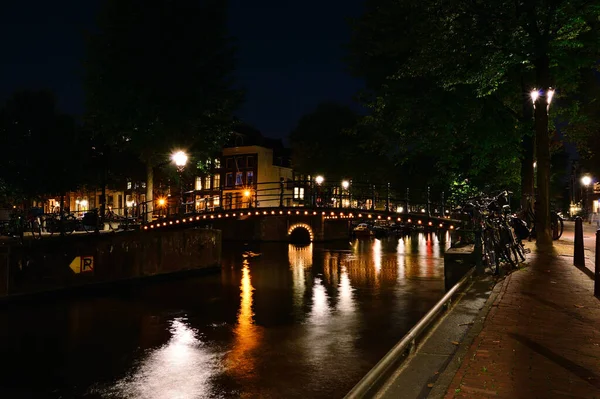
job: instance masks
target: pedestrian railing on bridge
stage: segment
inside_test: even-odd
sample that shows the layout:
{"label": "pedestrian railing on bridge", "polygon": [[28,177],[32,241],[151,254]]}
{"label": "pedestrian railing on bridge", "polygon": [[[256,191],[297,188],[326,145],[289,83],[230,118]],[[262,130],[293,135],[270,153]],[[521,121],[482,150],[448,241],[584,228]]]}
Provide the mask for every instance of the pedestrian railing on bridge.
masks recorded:
{"label": "pedestrian railing on bridge", "polygon": [[424,214],[428,216],[444,217],[449,215],[453,204],[445,202],[445,192],[432,193],[430,189],[418,190],[407,188],[399,189],[387,184],[354,183],[350,180],[335,184],[320,181],[316,180],[263,182],[249,186],[237,185],[220,187],[216,190],[194,190],[185,192],[181,195],[158,197],[152,203],[152,208],[148,203],[140,204],[143,208],[139,212],[148,216],[143,218],[146,222],[188,214],[197,214],[245,210],[259,208],[319,208],[370,211],[382,211],[401,214]]}

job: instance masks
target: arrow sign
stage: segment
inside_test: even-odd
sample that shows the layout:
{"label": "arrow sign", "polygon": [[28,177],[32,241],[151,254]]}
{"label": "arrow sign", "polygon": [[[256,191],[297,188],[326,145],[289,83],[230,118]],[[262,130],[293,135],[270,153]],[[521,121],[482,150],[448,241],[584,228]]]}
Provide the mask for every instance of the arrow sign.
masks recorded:
{"label": "arrow sign", "polygon": [[69,266],[72,271],[76,274],[94,272],[94,256],[77,256],[72,261]]}

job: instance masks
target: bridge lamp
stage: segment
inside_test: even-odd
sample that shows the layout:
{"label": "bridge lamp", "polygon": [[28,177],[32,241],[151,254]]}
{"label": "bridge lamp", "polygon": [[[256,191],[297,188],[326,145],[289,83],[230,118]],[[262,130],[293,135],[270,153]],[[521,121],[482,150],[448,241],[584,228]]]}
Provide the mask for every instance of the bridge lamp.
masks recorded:
{"label": "bridge lamp", "polygon": [[321,185],[324,181],[324,177],[320,175],[315,178],[315,182],[319,185]]}
{"label": "bridge lamp", "polygon": [[244,196],[246,197],[250,197],[251,193],[249,190],[245,190],[244,192]]}
{"label": "bridge lamp", "polygon": [[161,207],[165,206],[166,202],[166,199],[164,198],[159,198],[157,202],[160,207]]}

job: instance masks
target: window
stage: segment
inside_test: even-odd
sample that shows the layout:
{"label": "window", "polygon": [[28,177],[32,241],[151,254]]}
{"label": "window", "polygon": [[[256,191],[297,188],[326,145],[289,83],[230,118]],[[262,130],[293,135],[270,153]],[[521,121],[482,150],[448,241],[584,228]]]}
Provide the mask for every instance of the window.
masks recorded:
{"label": "window", "polygon": [[226,161],[226,168],[228,169],[232,169],[233,165],[233,159],[231,158],[227,158]]}
{"label": "window", "polygon": [[302,187],[294,187],[294,199],[300,199],[300,200],[304,199],[304,188]]}
{"label": "window", "polygon": [[227,173],[226,176],[225,186],[228,187],[234,186],[233,185],[233,174],[231,173]]}
{"label": "window", "polygon": [[127,189],[130,190],[132,189],[132,182],[128,181],[127,184]]}
{"label": "window", "polygon": [[236,176],[235,185],[242,185],[243,183],[243,173],[241,172],[236,172]]}
{"label": "window", "polygon": [[214,167],[217,169],[221,167],[221,163],[219,158],[215,158],[214,161]]}
{"label": "window", "polygon": [[220,189],[221,185],[220,180],[220,174],[216,174],[215,176],[214,174],[214,189]]}
{"label": "window", "polygon": [[252,171],[247,171],[246,174],[246,184],[249,185],[253,185],[254,183],[254,172]]}
{"label": "window", "polygon": [[220,205],[220,200],[219,196],[214,196],[213,199],[213,206],[215,207],[219,207]]}
{"label": "window", "polygon": [[200,177],[196,177],[195,182],[195,190],[202,190],[202,178]]}
{"label": "window", "polygon": [[244,157],[237,157],[236,159],[236,163],[238,168],[245,168],[246,164],[246,161]]}
{"label": "window", "polygon": [[254,162],[254,157],[252,156],[248,156],[247,159],[247,167],[253,167],[255,163]]}
{"label": "window", "polygon": [[205,180],[204,188],[207,190],[211,189],[211,176],[207,176],[206,175]]}

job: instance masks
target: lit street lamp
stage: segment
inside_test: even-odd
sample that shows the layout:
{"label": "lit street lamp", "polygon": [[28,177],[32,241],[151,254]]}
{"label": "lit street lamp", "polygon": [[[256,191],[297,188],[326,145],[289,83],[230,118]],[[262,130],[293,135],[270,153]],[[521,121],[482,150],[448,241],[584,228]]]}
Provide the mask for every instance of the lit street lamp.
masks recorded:
{"label": "lit street lamp", "polygon": [[584,211],[584,214],[587,218],[588,210],[588,193],[589,187],[592,181],[591,177],[588,175],[586,175],[581,178],[581,182],[585,188],[585,192],[583,196],[582,197],[583,206],[582,207]]}
{"label": "lit street lamp", "polygon": [[535,225],[537,234],[536,246],[540,248],[547,249],[552,248],[552,239],[550,213],[550,189],[549,185],[550,177],[550,138],[548,132],[548,114],[550,105],[556,91],[546,85],[543,79],[541,81],[544,85],[539,89],[535,89],[529,94],[533,103],[535,127],[534,146],[535,161],[537,165],[533,182],[537,181],[537,204]]}
{"label": "lit street lamp", "polygon": [[314,181],[316,184],[316,188],[311,182],[311,186],[313,189],[311,195],[312,196],[313,206],[320,206],[320,195],[321,195],[320,191],[320,187],[323,183],[325,179],[324,178],[323,176],[319,175],[315,177]]}
{"label": "lit street lamp", "polygon": [[343,206],[343,205],[344,192],[346,192],[346,196],[348,194],[348,190],[350,186],[350,182],[346,180],[344,180],[343,182],[342,180],[341,186],[343,190],[341,193],[340,191],[340,202],[339,207],[342,208]]}
{"label": "lit street lamp", "polygon": [[186,153],[182,151],[178,151],[172,154],[171,159],[175,164],[177,168],[177,171],[179,175],[180,201],[180,213],[184,213],[184,209],[183,186],[182,175],[186,164],[188,159],[188,157]]}

